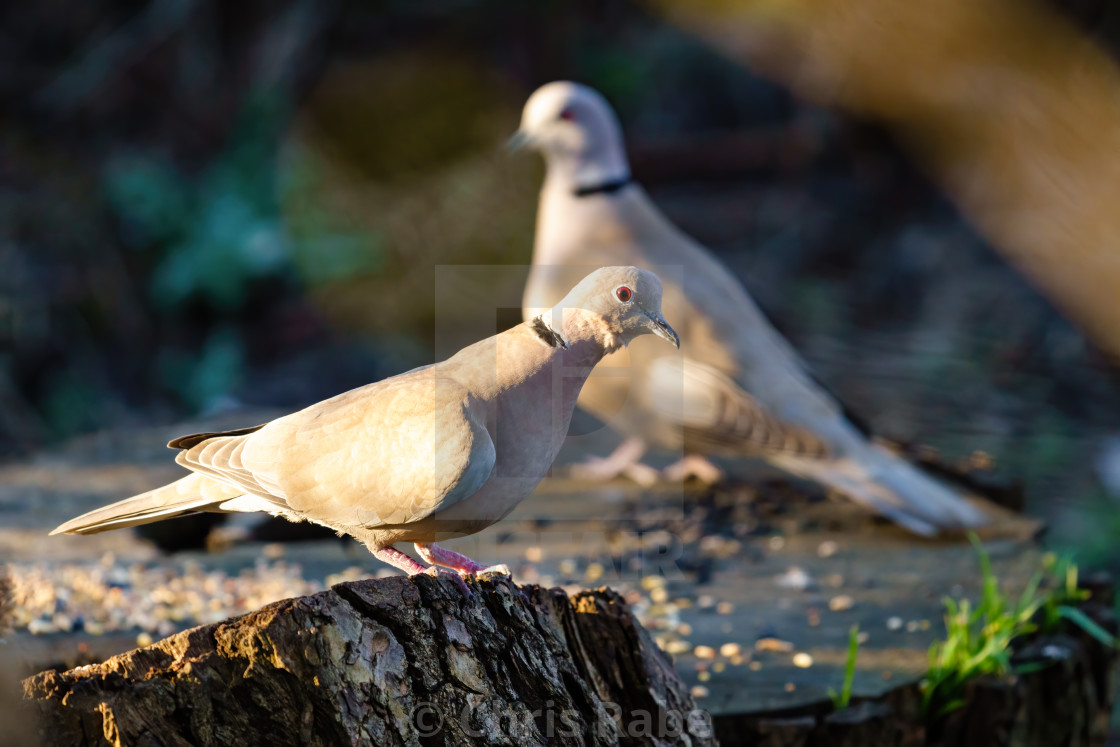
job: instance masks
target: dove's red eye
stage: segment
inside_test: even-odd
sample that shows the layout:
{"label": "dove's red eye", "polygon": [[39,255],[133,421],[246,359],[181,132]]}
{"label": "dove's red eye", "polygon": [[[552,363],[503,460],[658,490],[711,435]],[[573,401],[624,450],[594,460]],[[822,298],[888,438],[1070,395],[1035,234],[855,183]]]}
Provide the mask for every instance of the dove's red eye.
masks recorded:
{"label": "dove's red eye", "polygon": [[569,121],[575,121],[576,117],[574,112],[571,108],[566,108],[561,111],[559,115],[559,119]]}
{"label": "dove's red eye", "polygon": [[623,285],[615,289],[615,295],[621,302],[626,303],[631,300],[633,293],[629,287]]}

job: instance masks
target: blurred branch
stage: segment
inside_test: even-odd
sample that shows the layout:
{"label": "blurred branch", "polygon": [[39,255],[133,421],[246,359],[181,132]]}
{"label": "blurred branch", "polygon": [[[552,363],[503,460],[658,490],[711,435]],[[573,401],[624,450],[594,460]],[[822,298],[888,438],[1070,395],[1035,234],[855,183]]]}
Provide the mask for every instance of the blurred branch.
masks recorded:
{"label": "blurred branch", "polygon": [[838,107],[887,124],[994,245],[1107,350],[1120,355],[1120,256],[1116,251],[1120,214],[1114,205],[1120,173],[1120,74],[1110,57],[1053,9],[1029,0],[945,0],[934,5],[899,3],[895,0],[869,0],[856,4],[834,0],[750,1],[746,2],[657,0],[658,6],[734,57],[779,80],[814,102]]}
{"label": "blurred branch", "polygon": [[265,87],[287,87],[292,85],[296,76],[314,65],[308,65],[308,61],[316,47],[315,43],[336,16],[337,3],[332,1],[303,0],[294,3],[278,15],[276,19],[263,33],[257,47],[255,56],[256,84]]}
{"label": "blurred branch", "polygon": [[199,0],[154,0],[147,8],[127,23],[99,38],[90,41],[85,48],[74,55],[70,64],[36,96],[36,103],[48,111],[58,114],[70,112],[98,93],[118,75],[140,61],[155,47],[169,38],[182,27]]}

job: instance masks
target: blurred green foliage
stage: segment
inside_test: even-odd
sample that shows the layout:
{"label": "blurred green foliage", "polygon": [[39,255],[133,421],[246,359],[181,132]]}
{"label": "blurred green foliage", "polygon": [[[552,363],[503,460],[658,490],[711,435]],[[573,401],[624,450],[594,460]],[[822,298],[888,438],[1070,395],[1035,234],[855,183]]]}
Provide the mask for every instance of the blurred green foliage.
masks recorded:
{"label": "blurred green foliage", "polygon": [[377,272],[383,256],[377,236],[331,210],[321,199],[318,168],[313,156],[294,148],[285,149],[280,139],[286,109],[276,97],[262,94],[249,98],[225,148],[196,174],[189,174],[155,153],[134,153],[111,160],[102,176],[108,200],[128,248],[147,255],[151,264],[149,293],[156,308],[166,315],[188,313],[199,306],[213,310],[220,321],[209,331],[199,352],[168,346],[159,351],[157,368],[160,382],[194,409],[211,409],[242,382],[246,366],[246,345],[231,316],[253,303],[256,284],[276,284],[276,288],[315,287],[364,273]]}
{"label": "blurred green foliage", "polygon": [[248,286],[252,281],[272,277],[288,277],[313,286],[377,268],[380,256],[376,236],[348,224],[316,200],[317,188],[315,164],[307,154],[293,153],[281,158],[277,135],[282,109],[272,98],[262,95],[248,103],[225,151],[193,178],[157,156],[136,154],[111,161],[105,173],[105,188],[131,248],[157,255],[151,290],[158,304],[169,309],[198,298],[222,310],[238,309],[249,299]]}

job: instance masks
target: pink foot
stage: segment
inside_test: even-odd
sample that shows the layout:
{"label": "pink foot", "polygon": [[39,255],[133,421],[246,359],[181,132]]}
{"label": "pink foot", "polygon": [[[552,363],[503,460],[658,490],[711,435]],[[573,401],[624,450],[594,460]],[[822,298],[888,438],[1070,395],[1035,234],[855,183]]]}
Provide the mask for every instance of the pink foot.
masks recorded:
{"label": "pink foot", "polygon": [[595,482],[604,482],[620,476],[626,476],[642,487],[650,487],[658,481],[658,471],[640,462],[647,448],[645,442],[637,438],[628,438],[621,444],[607,458],[591,457],[582,463],[571,466],[572,477]]}
{"label": "pink foot", "polygon": [[426,561],[433,564],[456,570],[463,573],[472,574],[485,570],[484,566],[457,552],[442,547],[434,543],[416,543],[415,547],[419,555]]}
{"label": "pink foot", "polygon": [[462,592],[464,596],[469,598],[473,597],[473,593],[467,585],[463,578],[459,573],[443,568],[433,566],[425,570],[424,574],[436,577],[445,577],[451,579],[452,583]]}
{"label": "pink foot", "polygon": [[684,482],[688,478],[694,476],[702,482],[709,485],[718,482],[723,476],[723,472],[715,465],[704,457],[690,453],[677,462],[665,468],[661,474],[668,480],[674,482]]}
{"label": "pink foot", "polygon": [[405,572],[410,576],[422,574],[433,576],[444,576],[451,577],[454,583],[467,598],[473,596],[469,588],[458,574],[432,566],[426,566],[416,561],[406,554],[392,546],[372,551],[375,557]]}
{"label": "pink foot", "polygon": [[414,575],[425,572],[430,568],[418,562],[406,554],[394,547],[390,546],[381,549],[373,550],[373,555],[380,560],[404,572],[409,575]]}

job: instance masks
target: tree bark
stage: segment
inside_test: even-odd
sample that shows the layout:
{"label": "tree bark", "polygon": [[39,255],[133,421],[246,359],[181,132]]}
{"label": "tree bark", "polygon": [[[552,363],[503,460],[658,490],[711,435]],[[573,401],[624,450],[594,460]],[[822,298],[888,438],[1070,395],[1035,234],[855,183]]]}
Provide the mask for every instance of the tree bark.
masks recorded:
{"label": "tree bark", "polygon": [[363,744],[390,745],[715,744],[708,718],[697,709],[666,655],[658,649],[615,593],[606,589],[567,596],[562,590],[516,586],[501,576],[474,581],[469,599],[449,579],[417,576],[344,583],[315,595],[281,601],[244,616],[178,633],[153,645],[66,672],[46,671],[24,681],[24,696],[40,717],[40,735],[46,744],[88,745]]}

